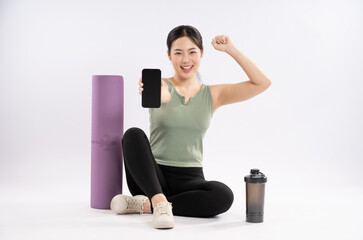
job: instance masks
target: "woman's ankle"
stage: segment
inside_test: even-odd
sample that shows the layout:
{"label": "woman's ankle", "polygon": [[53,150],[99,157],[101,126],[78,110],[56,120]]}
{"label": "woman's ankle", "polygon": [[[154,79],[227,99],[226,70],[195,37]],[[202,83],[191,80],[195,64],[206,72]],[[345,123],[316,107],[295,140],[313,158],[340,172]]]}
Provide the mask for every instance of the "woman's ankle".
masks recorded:
{"label": "woman's ankle", "polygon": [[155,195],[151,198],[152,206],[155,207],[158,203],[163,202],[168,202],[168,201],[163,193],[160,193]]}
{"label": "woman's ankle", "polygon": [[151,205],[149,199],[147,199],[143,204],[143,212],[146,213],[152,213],[151,209]]}

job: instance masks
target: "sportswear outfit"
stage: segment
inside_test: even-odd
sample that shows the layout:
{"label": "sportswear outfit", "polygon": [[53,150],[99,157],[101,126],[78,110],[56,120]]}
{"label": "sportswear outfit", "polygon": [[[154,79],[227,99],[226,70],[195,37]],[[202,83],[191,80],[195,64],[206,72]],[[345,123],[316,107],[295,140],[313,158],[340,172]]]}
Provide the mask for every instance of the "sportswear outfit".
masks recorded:
{"label": "sportswear outfit", "polygon": [[122,144],[126,177],[129,190],[132,195],[146,195],[150,200],[155,194],[162,193],[166,196],[167,200],[172,203],[172,210],[174,215],[196,217],[211,217],[225,212],[231,207],[234,198],[233,193],[227,185],[218,181],[211,181],[205,180],[203,172],[203,139],[213,114],[213,108],[212,97],[209,85],[203,84],[197,94],[191,98],[185,104],[185,97],[179,94],[171,82],[164,78],[172,97],[168,103],[162,103],[160,108],[149,108],[150,124],[150,141],[142,129],[135,127],[130,128],[123,134]]}

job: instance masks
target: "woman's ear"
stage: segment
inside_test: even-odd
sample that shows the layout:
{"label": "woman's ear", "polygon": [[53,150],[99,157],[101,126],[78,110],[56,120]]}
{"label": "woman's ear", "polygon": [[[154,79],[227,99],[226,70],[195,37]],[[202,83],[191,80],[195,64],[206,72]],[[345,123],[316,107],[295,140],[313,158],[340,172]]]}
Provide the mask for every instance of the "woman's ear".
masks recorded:
{"label": "woman's ear", "polygon": [[167,54],[170,61],[171,61],[171,58],[169,54],[169,50],[167,50]]}

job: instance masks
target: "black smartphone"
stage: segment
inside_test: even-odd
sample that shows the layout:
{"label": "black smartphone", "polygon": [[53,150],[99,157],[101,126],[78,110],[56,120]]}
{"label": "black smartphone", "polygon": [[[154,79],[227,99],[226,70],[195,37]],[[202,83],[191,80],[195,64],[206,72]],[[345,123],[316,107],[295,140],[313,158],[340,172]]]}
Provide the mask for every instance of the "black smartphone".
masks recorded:
{"label": "black smartphone", "polygon": [[143,85],[142,98],[142,107],[147,108],[159,108],[161,104],[161,70],[159,69],[143,69],[142,72],[142,81]]}

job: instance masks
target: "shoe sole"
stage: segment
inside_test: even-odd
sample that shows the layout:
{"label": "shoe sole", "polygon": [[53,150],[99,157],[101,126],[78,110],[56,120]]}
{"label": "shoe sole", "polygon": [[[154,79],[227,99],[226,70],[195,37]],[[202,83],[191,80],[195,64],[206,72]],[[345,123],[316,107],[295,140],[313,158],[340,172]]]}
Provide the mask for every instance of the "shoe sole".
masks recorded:
{"label": "shoe sole", "polygon": [[[127,204],[126,199],[123,194],[119,194],[112,198],[110,205],[110,209],[117,214],[128,214],[131,212],[127,212],[126,209]],[[145,197],[142,195],[135,195],[137,196],[132,196],[140,199],[140,197]],[[133,212],[136,213],[140,213],[138,212]],[[121,200],[123,200],[122,203],[121,202]],[[120,205],[121,203],[123,205]]]}
{"label": "shoe sole", "polygon": [[159,229],[167,229],[172,228],[174,227],[174,223],[172,222],[157,222],[159,223],[154,223],[153,226],[154,228]]}
{"label": "shoe sole", "polygon": [[117,203],[116,205],[118,199],[116,198],[114,198],[111,200],[110,209],[117,214],[124,214],[125,212],[126,211],[121,211],[119,207],[117,205]]}

